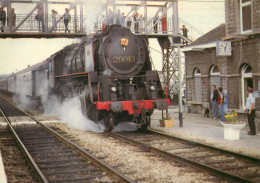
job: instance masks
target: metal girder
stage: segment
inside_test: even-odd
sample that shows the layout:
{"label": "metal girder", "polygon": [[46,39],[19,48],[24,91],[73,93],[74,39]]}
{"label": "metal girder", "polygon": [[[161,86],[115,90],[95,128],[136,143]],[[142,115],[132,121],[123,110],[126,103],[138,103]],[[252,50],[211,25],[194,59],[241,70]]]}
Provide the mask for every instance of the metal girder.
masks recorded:
{"label": "metal girder", "polygon": [[33,10],[20,22],[18,26],[16,26],[14,30],[11,30],[11,32],[13,32],[17,31],[20,26],[35,12],[33,11],[36,11],[40,5],[41,4],[37,4],[35,7],[34,9],[33,7]]}
{"label": "metal girder", "polygon": [[178,66],[180,58],[178,52],[178,47],[171,46],[167,48],[162,48],[163,63],[162,74],[163,72],[164,84],[168,85],[167,86],[168,92],[172,98],[174,94],[175,95],[178,94],[179,89],[178,88],[178,70],[179,70]]}

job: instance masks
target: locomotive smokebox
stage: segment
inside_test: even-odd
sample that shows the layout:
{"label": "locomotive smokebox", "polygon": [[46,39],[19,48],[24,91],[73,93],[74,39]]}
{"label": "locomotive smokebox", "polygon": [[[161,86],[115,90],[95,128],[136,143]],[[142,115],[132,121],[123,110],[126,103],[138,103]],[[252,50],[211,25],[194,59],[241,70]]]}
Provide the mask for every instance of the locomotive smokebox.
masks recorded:
{"label": "locomotive smokebox", "polygon": [[112,71],[115,76],[125,76],[129,77],[137,75],[142,69],[145,63],[145,51],[143,43],[141,39],[130,32],[129,29],[124,28],[112,27],[109,31],[108,35],[103,38],[103,43],[99,50],[99,57],[104,70],[108,69]]}

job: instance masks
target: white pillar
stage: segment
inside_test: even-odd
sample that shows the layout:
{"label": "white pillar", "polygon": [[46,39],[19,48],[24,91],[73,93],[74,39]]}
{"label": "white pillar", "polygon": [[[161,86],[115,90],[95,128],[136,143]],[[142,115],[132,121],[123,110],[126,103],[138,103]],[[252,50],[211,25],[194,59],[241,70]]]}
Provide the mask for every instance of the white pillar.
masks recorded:
{"label": "white pillar", "polygon": [[144,22],[145,34],[147,34],[147,26],[148,19],[147,15],[148,17],[147,10],[147,1],[145,0],[144,5]]}
{"label": "white pillar", "polygon": [[173,28],[173,35],[174,37],[178,36],[179,31],[178,24],[178,2],[173,2],[173,19],[172,17],[173,22],[172,24],[173,26],[172,30]]}

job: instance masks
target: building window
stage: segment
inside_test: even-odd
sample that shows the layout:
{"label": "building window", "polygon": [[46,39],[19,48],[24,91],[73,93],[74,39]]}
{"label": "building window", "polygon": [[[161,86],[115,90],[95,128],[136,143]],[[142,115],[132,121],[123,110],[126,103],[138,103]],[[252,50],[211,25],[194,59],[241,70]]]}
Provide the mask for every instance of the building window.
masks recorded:
{"label": "building window", "polygon": [[194,92],[195,90],[193,97],[194,95],[194,101],[198,102],[202,102],[202,86],[201,73],[199,69],[197,68],[195,68],[194,71]]}
{"label": "building window", "polygon": [[242,64],[241,75],[241,84],[242,88],[241,86],[242,96],[241,94],[242,98],[242,109],[245,108],[245,103],[247,95],[247,88],[249,87],[253,88],[253,84],[252,67],[248,64],[244,64],[243,66]]}
{"label": "building window", "polygon": [[220,75],[220,71],[217,65],[213,65],[210,70],[210,82],[211,86],[214,85],[216,85],[216,88],[219,88],[221,85]]}
{"label": "building window", "polygon": [[252,4],[251,0],[240,0],[240,16],[241,28],[241,32],[243,33],[250,32],[252,29],[252,17],[251,4]]}

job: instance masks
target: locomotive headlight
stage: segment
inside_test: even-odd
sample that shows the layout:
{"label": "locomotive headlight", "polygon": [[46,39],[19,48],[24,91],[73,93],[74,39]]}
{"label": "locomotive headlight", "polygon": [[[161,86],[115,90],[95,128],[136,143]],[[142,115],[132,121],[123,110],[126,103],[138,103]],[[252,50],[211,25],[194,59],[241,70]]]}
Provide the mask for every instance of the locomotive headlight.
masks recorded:
{"label": "locomotive headlight", "polygon": [[155,91],[155,86],[153,85],[151,85],[150,88],[151,91]]}
{"label": "locomotive headlight", "polygon": [[113,86],[110,88],[111,92],[116,92],[117,90],[118,89],[114,86]]}

